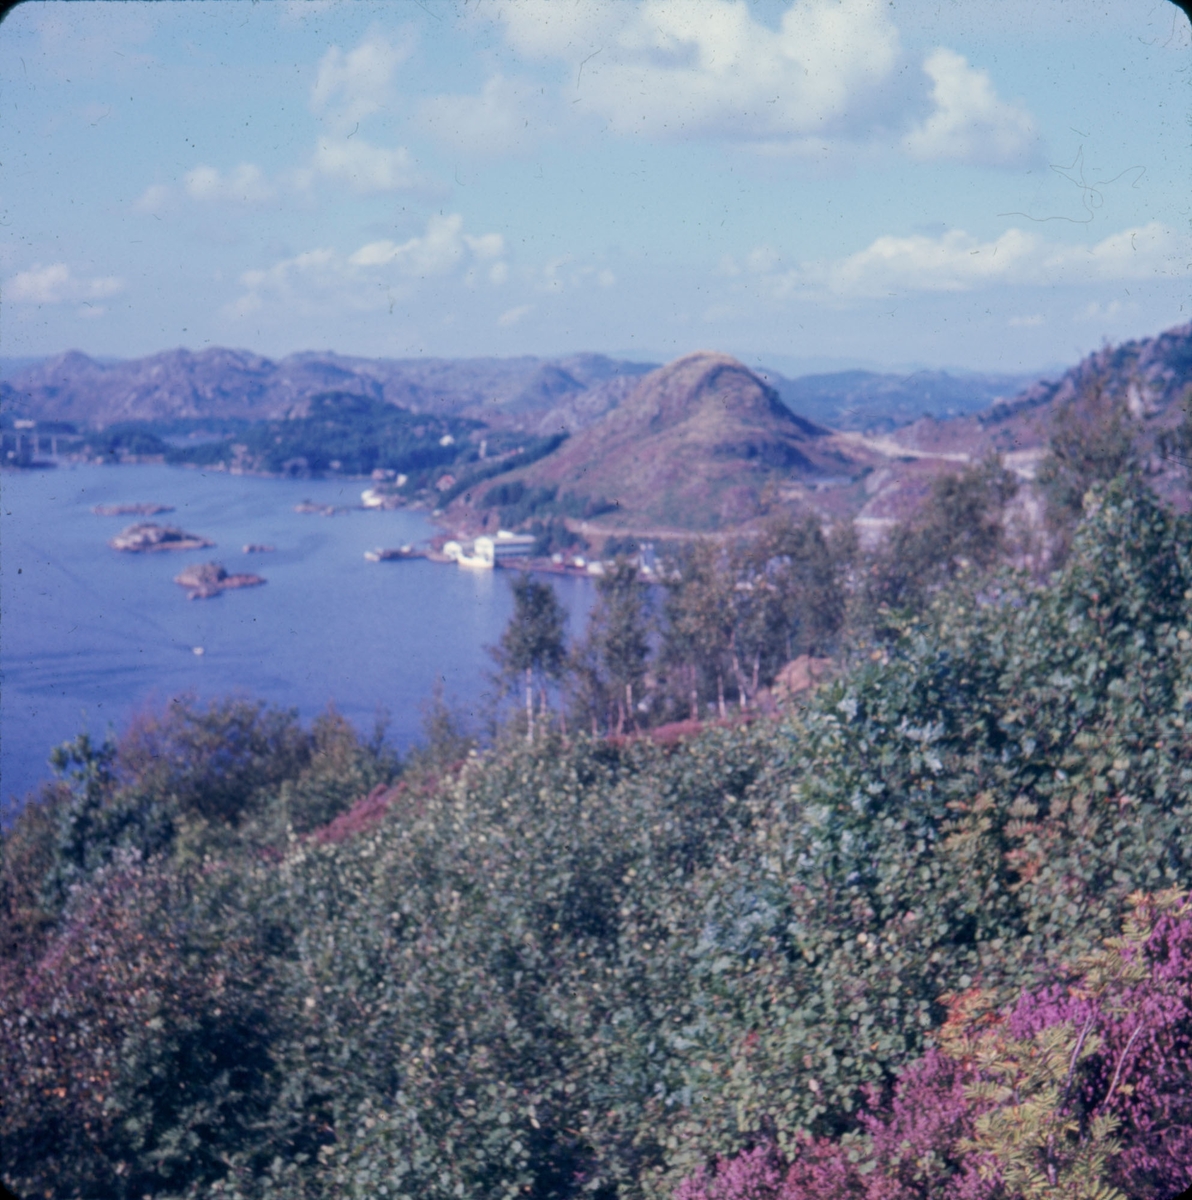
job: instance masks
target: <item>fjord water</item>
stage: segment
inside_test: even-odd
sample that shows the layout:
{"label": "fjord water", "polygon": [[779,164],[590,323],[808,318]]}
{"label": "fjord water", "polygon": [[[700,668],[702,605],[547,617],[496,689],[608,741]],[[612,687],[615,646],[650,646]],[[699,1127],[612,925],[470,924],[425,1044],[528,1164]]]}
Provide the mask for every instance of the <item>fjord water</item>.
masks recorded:
{"label": "fjord water", "polygon": [[[354,506],[366,484],[358,480],[276,480],[155,466],[79,466],[36,472],[4,472],[0,480],[0,786],[6,803],[51,776],[46,760],[51,748],[81,731],[121,733],[134,713],[188,693],[204,699],[238,693],[295,709],[308,721],[331,702],[365,734],[372,732],[378,707],[389,710],[389,740],[403,750],[421,734],[422,707],[439,677],[449,700],[474,713],[480,707],[491,663],[483,647],[496,643],[513,608],[508,572],[468,571],[423,560],[371,563],[363,559],[365,550],[425,540],[434,528],[420,513],[355,511],[329,517],[294,513],[296,503]],[[217,543],[208,550],[133,554],[112,551],[106,540],[138,519],[174,524]],[[172,578],[188,563],[220,561],[231,572],[251,571],[267,578],[267,584],[192,602]],[[585,579],[560,578],[554,581],[574,635],[581,633],[593,590]],[[90,512],[93,504],[166,503],[176,511],[155,517],[100,517]],[[273,553],[245,555],[245,543],[273,544]]]}

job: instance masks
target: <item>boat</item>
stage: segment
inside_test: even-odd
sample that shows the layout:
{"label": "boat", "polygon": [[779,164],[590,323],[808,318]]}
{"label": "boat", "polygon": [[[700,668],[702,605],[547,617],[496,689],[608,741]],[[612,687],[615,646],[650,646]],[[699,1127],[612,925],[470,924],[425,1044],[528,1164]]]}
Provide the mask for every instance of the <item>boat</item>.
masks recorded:
{"label": "boat", "polygon": [[364,552],[364,558],[369,561],[374,562],[389,561],[420,557],[424,556],[410,545],[406,544],[398,548],[379,548]]}

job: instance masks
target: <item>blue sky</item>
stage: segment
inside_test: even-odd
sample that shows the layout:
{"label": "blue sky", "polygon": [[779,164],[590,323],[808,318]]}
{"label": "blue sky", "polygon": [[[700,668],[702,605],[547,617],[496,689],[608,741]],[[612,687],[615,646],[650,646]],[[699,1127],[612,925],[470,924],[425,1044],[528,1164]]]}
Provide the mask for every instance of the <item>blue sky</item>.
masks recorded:
{"label": "blue sky", "polygon": [[22,3],[0,26],[0,356],[51,354],[70,348],[119,357],[223,344],[275,356],[306,348],[376,356],[557,354],[590,349],[664,359],[703,347],[794,366],[860,363],[1026,370],[1072,361],[1103,341],[1143,336],[1192,318],[1192,40],[1187,19],[1167,0],[751,0],[390,0],[222,0],[190,3]]}

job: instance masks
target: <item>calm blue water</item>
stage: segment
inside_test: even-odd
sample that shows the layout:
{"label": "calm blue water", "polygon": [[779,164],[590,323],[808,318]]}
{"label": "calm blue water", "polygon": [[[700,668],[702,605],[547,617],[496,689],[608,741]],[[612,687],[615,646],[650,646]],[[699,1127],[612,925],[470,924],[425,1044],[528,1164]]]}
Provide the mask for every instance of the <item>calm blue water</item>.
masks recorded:
{"label": "calm blue water", "polygon": [[[441,676],[448,699],[474,711],[481,703],[490,662],[483,648],[497,641],[512,609],[509,572],[469,571],[425,561],[368,563],[364,550],[420,541],[434,530],[419,513],[355,511],[333,517],[295,514],[292,506],[306,498],[325,504],[358,504],[362,481],[274,481],[154,466],[80,467],[0,475],[0,788],[6,801],[51,776],[45,760],[51,748],[86,728],[101,737],[109,728],[119,734],[133,713],[189,691],[203,699],[238,692],[296,709],[308,720],[332,702],[363,731],[371,732],[378,705],[390,710],[390,740],[403,749],[421,735],[421,705]],[[172,523],[218,543],[207,551],[124,555],[107,548],[107,538],[139,518]],[[267,585],[191,602],[172,579],[186,563],[212,560],[266,577]],[[574,636],[581,633],[593,592],[586,579],[555,579]],[[93,504],[168,503],[177,511],[152,518],[95,516]],[[240,546],[249,542],[273,544],[276,553],[244,556]]]}

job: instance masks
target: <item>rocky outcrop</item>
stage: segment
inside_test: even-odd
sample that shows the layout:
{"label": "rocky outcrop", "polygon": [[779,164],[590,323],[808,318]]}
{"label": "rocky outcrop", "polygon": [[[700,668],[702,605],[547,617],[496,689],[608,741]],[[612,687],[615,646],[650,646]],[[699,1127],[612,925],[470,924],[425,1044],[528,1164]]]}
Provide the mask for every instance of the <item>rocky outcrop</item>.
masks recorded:
{"label": "rocky outcrop", "polygon": [[152,523],[139,523],[127,527],[122,532],[111,539],[108,544],[115,550],[135,553],[174,550],[191,550],[215,546],[214,542],[204,537],[186,532],[174,526],[165,526]]}
{"label": "rocky outcrop", "polygon": [[112,505],[98,504],[92,507],[92,513],[99,516],[121,516],[125,515],[144,516],[153,516],[174,511],[173,506],[151,503],[113,504]]}
{"label": "rocky outcrop", "polygon": [[267,581],[261,576],[248,573],[229,574],[221,564],[213,562],[189,565],[173,581],[188,590],[190,599],[210,598],[218,595],[227,590],[262,585]]}
{"label": "rocky outcrop", "polygon": [[1192,322],[1170,329],[1154,337],[1129,341],[1116,346],[1108,346],[1084,359],[1056,380],[1040,380],[1008,400],[994,404],[980,419],[988,425],[1004,422],[1019,413],[1048,406],[1056,408],[1075,398],[1091,386],[1098,384],[1125,397],[1131,415],[1139,420],[1160,416],[1182,402],[1192,381],[1192,326]]}

